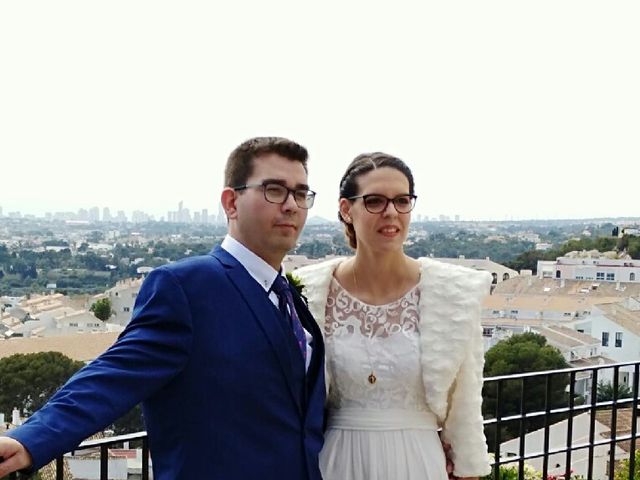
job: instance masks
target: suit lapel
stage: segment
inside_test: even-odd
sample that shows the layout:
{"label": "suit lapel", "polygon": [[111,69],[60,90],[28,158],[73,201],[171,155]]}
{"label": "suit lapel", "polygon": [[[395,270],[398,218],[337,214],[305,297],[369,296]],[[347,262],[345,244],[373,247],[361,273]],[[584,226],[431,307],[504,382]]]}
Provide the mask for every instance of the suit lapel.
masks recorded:
{"label": "suit lapel", "polygon": [[295,307],[299,317],[303,326],[313,337],[312,350],[312,357],[306,375],[306,384],[305,393],[307,397],[311,394],[316,382],[320,377],[321,368],[323,368],[324,348],[323,336],[318,325],[311,314],[306,304],[295,289],[292,289],[293,293]]}
{"label": "suit lapel", "polygon": [[291,394],[301,415],[302,408],[298,394],[294,391],[293,380],[293,363],[289,346],[290,339],[286,338],[286,333],[282,326],[282,320],[266,295],[264,289],[251,277],[243,266],[231,255],[219,246],[210,253],[225,266],[227,275],[234,286],[251,311],[254,319],[265,335],[275,354],[285,376]]}
{"label": "suit lapel", "polygon": [[323,337],[319,327],[310,312],[306,304],[294,288],[293,291],[294,304],[299,317],[303,326],[313,337],[313,345],[312,362],[313,362],[324,357],[324,346]]}

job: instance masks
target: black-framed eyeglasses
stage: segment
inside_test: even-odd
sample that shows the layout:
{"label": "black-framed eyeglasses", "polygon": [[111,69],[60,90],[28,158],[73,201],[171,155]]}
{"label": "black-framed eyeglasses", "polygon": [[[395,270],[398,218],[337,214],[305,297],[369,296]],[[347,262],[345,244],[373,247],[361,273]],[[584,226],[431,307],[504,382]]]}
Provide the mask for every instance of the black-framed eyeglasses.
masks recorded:
{"label": "black-framed eyeglasses", "polygon": [[369,194],[357,196],[349,197],[348,200],[354,200],[362,198],[365,208],[369,213],[378,214],[383,212],[387,209],[389,202],[392,202],[397,212],[401,214],[407,214],[414,208],[417,197],[416,195],[399,195],[393,198],[391,198],[378,194]]}
{"label": "black-framed eyeglasses", "polygon": [[314,203],[316,192],[311,190],[302,188],[298,189],[291,189],[279,183],[267,182],[256,184],[249,184],[233,187],[233,190],[238,191],[244,190],[250,188],[262,188],[265,200],[271,203],[280,204],[284,204],[287,200],[291,193],[297,206],[304,209],[308,209],[312,207]]}

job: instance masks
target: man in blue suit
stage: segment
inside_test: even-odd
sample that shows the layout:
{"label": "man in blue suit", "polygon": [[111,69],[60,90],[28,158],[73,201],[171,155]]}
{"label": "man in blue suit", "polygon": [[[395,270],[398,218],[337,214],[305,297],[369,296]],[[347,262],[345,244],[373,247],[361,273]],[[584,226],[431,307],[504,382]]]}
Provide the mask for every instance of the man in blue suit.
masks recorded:
{"label": "man in blue suit", "polygon": [[307,151],[301,146],[284,138],[262,137],[249,140],[232,151],[227,163],[221,200],[228,219],[228,236],[208,255],[191,258],[155,269],[146,279],[137,298],[132,320],[114,345],[76,375],[22,426],[9,431],[7,437],[0,438],[0,477],[20,469],[35,470],[111,423],[142,400],[156,480],[233,479],[320,480],[318,454],[321,448],[324,398],[324,347],[318,327],[298,294],[283,281],[281,263],[286,253],[294,247],[315,198],[307,183]]}

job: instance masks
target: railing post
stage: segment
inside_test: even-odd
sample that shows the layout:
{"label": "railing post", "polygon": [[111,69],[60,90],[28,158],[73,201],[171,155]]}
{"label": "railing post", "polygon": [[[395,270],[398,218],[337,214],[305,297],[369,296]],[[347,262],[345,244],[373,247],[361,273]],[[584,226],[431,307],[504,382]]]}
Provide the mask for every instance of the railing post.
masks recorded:
{"label": "railing post", "polygon": [[635,476],[635,461],[636,457],[635,454],[636,446],[637,424],[638,395],[640,371],[640,365],[636,364],[634,368],[633,381],[633,399],[632,404],[631,427],[630,460],[629,463],[629,479],[634,480]]}
{"label": "railing post", "polygon": [[56,480],[64,480],[64,457],[58,457],[56,460]]}
{"label": "railing post", "polygon": [[593,372],[591,390],[590,424],[589,430],[588,467],[587,480],[593,480],[593,464],[594,450],[595,428],[596,414],[597,394],[598,371],[596,368]]}
{"label": "railing post", "polygon": [[149,451],[148,436],[145,436],[142,441],[142,480],[149,480]]}
{"label": "railing post", "polygon": [[103,443],[100,447],[100,480],[108,480],[108,445]]}
{"label": "railing post", "polygon": [[573,420],[574,418],[573,411],[575,404],[575,388],[576,372],[572,371],[570,374],[569,406],[569,415],[567,419],[567,439],[566,446],[567,450],[565,460],[565,478],[566,480],[570,479],[571,475],[572,448],[573,442]]}
{"label": "railing post", "polygon": [[[545,388],[545,407],[544,424],[544,428],[543,451],[548,453],[549,449],[550,411],[551,409],[551,383],[552,375],[548,374],[546,377]],[[543,458],[543,467],[542,478],[545,479],[548,477],[548,460],[549,456],[545,455]]]}
{"label": "railing post", "polygon": [[610,427],[609,470],[609,478],[614,479],[615,463],[615,453],[617,433],[617,401],[619,386],[619,366],[614,366],[613,393],[613,401],[611,411]]}
{"label": "railing post", "polygon": [[519,458],[520,456],[518,467],[519,472],[518,477],[520,479],[524,479],[524,467],[526,426],[525,410],[526,386],[527,377],[523,377],[521,384],[520,409],[519,440]]}
{"label": "railing post", "polygon": [[496,420],[495,443],[495,453],[494,476],[494,480],[500,480],[500,441],[501,433],[500,435],[501,419],[501,409],[503,386],[503,380],[497,380],[496,393]]}

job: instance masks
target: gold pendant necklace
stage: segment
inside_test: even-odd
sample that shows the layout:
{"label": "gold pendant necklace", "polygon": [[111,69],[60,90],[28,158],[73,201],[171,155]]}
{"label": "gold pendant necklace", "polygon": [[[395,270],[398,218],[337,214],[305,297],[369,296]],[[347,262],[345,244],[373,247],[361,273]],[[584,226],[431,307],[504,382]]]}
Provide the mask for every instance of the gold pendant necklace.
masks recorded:
{"label": "gold pendant necklace", "polygon": [[[365,340],[365,347],[369,360],[371,368],[371,372],[367,378],[368,383],[372,385],[376,383],[377,378],[374,372],[373,365],[371,357],[368,346]],[[355,263],[355,258],[354,258],[352,271],[353,279],[354,284],[356,292],[359,290],[357,282]]]}

